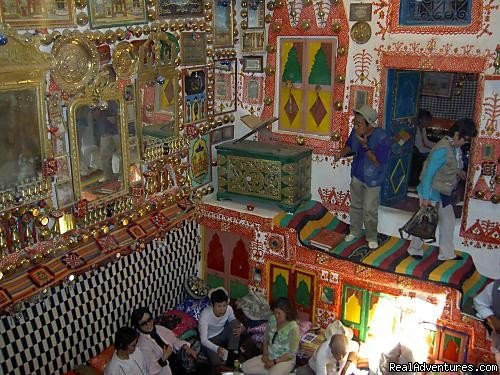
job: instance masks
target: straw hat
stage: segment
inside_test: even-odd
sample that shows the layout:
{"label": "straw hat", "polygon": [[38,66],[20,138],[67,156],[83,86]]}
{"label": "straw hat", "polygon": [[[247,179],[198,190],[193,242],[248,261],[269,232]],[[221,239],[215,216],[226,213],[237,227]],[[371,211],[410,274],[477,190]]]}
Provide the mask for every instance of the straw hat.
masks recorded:
{"label": "straw hat", "polygon": [[329,324],[327,328],[326,327],[325,335],[328,341],[333,335],[337,334],[340,334],[345,335],[350,341],[353,337],[353,331],[351,328],[344,326],[340,320],[335,320],[333,323]]}

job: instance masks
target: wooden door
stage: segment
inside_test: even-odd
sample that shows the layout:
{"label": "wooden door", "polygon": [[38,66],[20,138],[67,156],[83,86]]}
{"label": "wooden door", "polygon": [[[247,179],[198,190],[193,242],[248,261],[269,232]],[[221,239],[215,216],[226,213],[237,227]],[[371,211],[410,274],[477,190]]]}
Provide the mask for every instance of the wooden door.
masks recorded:
{"label": "wooden door", "polygon": [[[406,197],[408,185],[409,173],[413,148],[413,141],[414,133],[412,124],[417,113],[419,104],[421,77],[421,72],[415,71],[402,71],[391,69],[387,71],[386,90],[386,103],[384,117],[384,125],[387,132],[394,140],[391,150],[386,179],[381,190],[381,205],[391,205],[402,200]],[[403,141],[406,135],[410,136],[409,140]]]}

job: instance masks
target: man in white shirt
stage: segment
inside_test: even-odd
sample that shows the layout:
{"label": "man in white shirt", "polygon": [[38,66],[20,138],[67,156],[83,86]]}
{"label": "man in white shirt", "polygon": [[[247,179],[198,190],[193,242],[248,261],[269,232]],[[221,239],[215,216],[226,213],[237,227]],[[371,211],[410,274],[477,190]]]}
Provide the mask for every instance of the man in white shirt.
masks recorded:
{"label": "man in white shirt", "polygon": [[296,375],[344,375],[356,372],[356,365],[357,353],[359,349],[359,344],[352,340],[353,332],[350,328],[343,326],[341,322],[337,320],[328,327],[325,334],[327,340],[321,344],[310,359],[307,365],[301,367],[296,370]]}
{"label": "man in white shirt", "polygon": [[198,325],[202,349],[207,356],[211,364],[215,366],[225,362],[229,364],[239,354],[239,340],[244,327],[235,317],[233,309],[228,303],[228,295],[224,288],[216,288],[209,293],[211,305],[207,306],[201,313]]}
{"label": "man in white shirt", "polygon": [[476,296],[473,300],[474,306],[477,312],[477,316],[484,321],[491,333],[490,338],[492,342],[492,350],[495,355],[497,363],[500,365],[500,279],[488,284],[481,293]]}

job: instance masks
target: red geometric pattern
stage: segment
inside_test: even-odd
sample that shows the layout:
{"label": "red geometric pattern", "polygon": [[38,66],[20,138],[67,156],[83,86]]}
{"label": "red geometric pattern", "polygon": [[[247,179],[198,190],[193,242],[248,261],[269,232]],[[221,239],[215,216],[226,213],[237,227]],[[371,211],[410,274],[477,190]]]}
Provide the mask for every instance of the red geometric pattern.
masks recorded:
{"label": "red geometric pattern", "polygon": [[317,126],[319,126],[321,122],[324,118],[327,113],[327,112],[323,103],[319,95],[317,95],[317,97],[314,103],[310,109],[310,112],[312,116],[315,121]]}
{"label": "red geometric pattern", "polygon": [[474,224],[473,224],[465,231],[464,236],[465,238],[474,240],[478,243],[486,243],[488,247],[500,248],[500,223],[487,220],[483,220],[477,219]]}
{"label": "red geometric pattern", "polygon": [[43,286],[48,284],[54,280],[54,274],[50,271],[44,266],[38,266],[28,272],[28,276],[32,281],[34,283],[39,287]]}
{"label": "red geometric pattern", "polygon": [[294,95],[290,92],[289,98],[285,104],[284,109],[287,116],[291,124],[293,122],[297,115],[299,110],[299,108],[295,99]]}
{"label": "red geometric pattern", "polygon": [[83,259],[78,255],[74,253],[66,253],[61,259],[61,260],[67,267],[71,269],[75,269],[78,268],[86,263],[84,259]]}
{"label": "red geometric pattern", "polygon": [[111,252],[115,250],[119,247],[117,243],[113,237],[109,235],[105,235],[97,239],[97,241],[103,252]]}
{"label": "red geometric pattern", "polygon": [[161,230],[165,230],[168,228],[169,222],[168,218],[160,212],[155,214],[151,217],[151,221]]}

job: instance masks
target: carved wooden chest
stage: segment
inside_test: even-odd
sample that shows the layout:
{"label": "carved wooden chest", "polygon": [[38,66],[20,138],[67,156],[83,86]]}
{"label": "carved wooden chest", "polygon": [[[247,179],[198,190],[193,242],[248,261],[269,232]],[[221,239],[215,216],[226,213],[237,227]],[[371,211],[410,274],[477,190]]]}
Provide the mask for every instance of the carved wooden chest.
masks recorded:
{"label": "carved wooden chest", "polygon": [[217,199],[226,199],[239,196],[253,197],[261,200],[278,202],[280,207],[288,212],[293,211],[303,202],[311,199],[311,161],[312,149],[301,146],[290,145],[281,143],[263,143],[245,140],[236,143],[229,142],[216,147],[218,155],[218,186]]}

